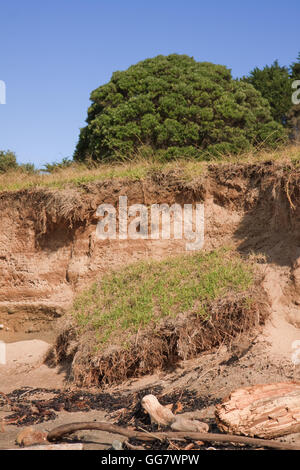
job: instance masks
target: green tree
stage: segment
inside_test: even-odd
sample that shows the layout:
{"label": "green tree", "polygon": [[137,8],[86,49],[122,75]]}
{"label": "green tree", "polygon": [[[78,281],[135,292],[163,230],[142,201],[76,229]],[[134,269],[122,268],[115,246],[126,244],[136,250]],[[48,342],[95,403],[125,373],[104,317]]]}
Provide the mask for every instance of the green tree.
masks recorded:
{"label": "green tree", "polygon": [[[293,104],[290,109],[287,115],[287,125],[290,131],[290,138],[294,141],[300,143],[300,104]],[[296,60],[290,67],[290,72],[291,82],[296,80],[300,80],[300,52]],[[292,91],[299,89],[299,85],[297,88]]]}
{"label": "green tree", "polygon": [[233,80],[230,70],[223,66],[205,62],[201,63],[185,55],[172,54],[168,56],[160,56],[142,61],[125,71],[113,73],[110,82],[98,88],[91,93],[91,105],[88,110],[87,126],[81,129],[79,139],[74,156],[75,160],[95,159],[100,160],[130,156],[144,146],[149,147],[166,158],[185,155],[206,157],[247,150],[257,143],[264,141],[272,145],[280,139],[284,139],[285,133],[283,127],[272,119],[269,104],[253,86],[245,81]]}
{"label": "green tree", "polygon": [[300,51],[298,55],[298,56],[295,62],[294,61],[290,67],[290,75],[292,80],[300,80]]}
{"label": "green tree", "polygon": [[299,104],[292,106],[287,115],[287,123],[290,130],[290,139],[295,142],[300,143],[300,104]]}
{"label": "green tree", "polygon": [[284,124],[286,120],[286,116],[291,106],[291,82],[288,67],[280,66],[277,60],[270,66],[266,66],[262,69],[256,68],[250,72],[249,76],[244,78],[245,81],[251,84],[260,92],[263,97],[267,99],[271,107],[272,117],[279,123]]}

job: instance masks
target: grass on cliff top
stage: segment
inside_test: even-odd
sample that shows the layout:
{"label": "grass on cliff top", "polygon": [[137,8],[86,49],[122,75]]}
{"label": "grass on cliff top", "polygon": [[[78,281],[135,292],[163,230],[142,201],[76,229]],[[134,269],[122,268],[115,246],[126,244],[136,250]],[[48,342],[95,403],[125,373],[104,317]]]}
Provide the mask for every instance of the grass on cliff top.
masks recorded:
{"label": "grass on cliff top", "polygon": [[230,293],[246,292],[254,282],[253,270],[251,262],[243,260],[237,253],[225,248],[207,253],[201,252],[190,254],[185,254],[160,261],[139,262],[119,270],[104,275],[101,281],[95,283],[75,299],[72,311],[72,317],[79,332],[92,331],[95,336],[95,348],[99,348],[105,344],[123,344],[133,334],[150,325],[154,327],[164,318],[173,318],[182,313],[186,314],[195,313],[207,318],[206,304]]}
{"label": "grass on cliff top", "polygon": [[300,160],[300,145],[292,145],[272,151],[263,149],[239,155],[223,155],[219,158],[208,161],[203,161],[192,159],[179,159],[169,162],[163,162],[159,161],[155,158],[155,154],[151,155],[147,158],[142,158],[141,155],[136,155],[133,160],[119,163],[103,163],[93,168],[88,168],[85,164],[74,163],[69,167],[61,169],[49,174],[40,172],[30,174],[20,170],[14,170],[0,175],[0,191],[14,191],[33,188],[51,188],[62,189],[68,187],[79,187],[84,184],[99,181],[115,179],[142,179],[156,171],[178,169],[184,180],[189,181],[196,177],[205,174],[208,164],[239,163],[251,163],[269,161],[273,161],[285,163],[291,163],[298,167]]}

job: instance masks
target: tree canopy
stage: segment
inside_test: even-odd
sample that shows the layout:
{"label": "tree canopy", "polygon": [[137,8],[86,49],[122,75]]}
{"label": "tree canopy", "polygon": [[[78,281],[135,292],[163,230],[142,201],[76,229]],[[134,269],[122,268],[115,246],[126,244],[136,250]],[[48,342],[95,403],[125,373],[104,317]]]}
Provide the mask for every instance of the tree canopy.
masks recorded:
{"label": "tree canopy", "polygon": [[300,113],[299,104],[293,103],[292,96],[295,89],[291,87],[294,80],[300,80],[300,52],[297,58],[289,67],[284,66],[280,66],[277,60],[270,66],[266,66],[261,69],[257,67],[247,76],[242,79],[252,84],[260,93],[263,97],[267,99],[271,107],[271,112],[274,119],[288,128],[289,133],[293,141],[300,133]]}
{"label": "tree canopy", "polygon": [[292,63],[292,64],[290,67],[290,71],[291,79],[294,80],[300,80],[300,51],[299,53],[296,61]]}
{"label": "tree canopy", "polygon": [[287,112],[288,112],[292,105],[291,98],[292,91],[291,86],[291,82],[288,67],[280,66],[277,60],[270,66],[265,66],[262,70],[256,67],[249,75],[245,80],[256,88],[260,92],[263,97],[267,99],[271,107],[271,112],[274,120],[284,125]]}
{"label": "tree canopy", "polygon": [[272,118],[269,102],[250,83],[233,79],[230,70],[223,66],[205,62],[198,62],[189,56],[173,54],[168,56],[160,56],[142,61],[124,71],[114,72],[109,83],[99,87],[91,93],[91,105],[88,110],[87,125],[81,129],[79,139],[74,156],[75,160],[95,159],[100,160],[130,157],[141,148],[149,148],[165,158],[185,155],[205,158],[244,151],[261,142],[271,145],[286,137],[282,126]]}

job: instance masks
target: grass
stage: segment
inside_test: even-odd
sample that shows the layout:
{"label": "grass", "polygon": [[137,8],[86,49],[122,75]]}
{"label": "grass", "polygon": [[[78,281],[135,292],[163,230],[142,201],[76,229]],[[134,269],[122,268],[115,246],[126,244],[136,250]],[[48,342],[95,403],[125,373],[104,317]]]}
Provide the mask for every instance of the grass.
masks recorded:
{"label": "grass", "polygon": [[41,188],[46,188],[63,189],[67,187],[76,187],[96,181],[100,181],[109,180],[117,178],[124,179],[142,179],[156,165],[146,162],[124,164],[102,164],[92,169],[82,164],[75,164],[68,168],[58,170],[50,174],[44,173],[36,173],[30,174],[20,171],[13,171],[0,175],[0,191],[15,191],[24,189]]}
{"label": "grass", "polygon": [[186,254],[174,257],[161,261],[139,262],[114,272],[105,275],[100,282],[95,283],[75,300],[72,315],[77,327],[81,333],[88,330],[94,332],[96,347],[106,344],[119,344],[141,329],[150,325],[154,328],[163,319],[174,318],[181,313],[187,314],[194,313],[207,319],[206,305],[214,300],[231,292],[245,292],[253,283],[253,272],[251,263],[243,260],[238,254],[228,249],[221,249],[208,253],[198,252],[194,254]]}
{"label": "grass", "polygon": [[40,172],[34,173],[27,173],[21,170],[10,171],[0,175],[0,191],[15,191],[24,189],[39,188],[51,188],[62,189],[68,187],[79,187],[83,185],[97,181],[101,181],[115,179],[142,179],[154,172],[165,170],[179,169],[183,180],[189,181],[198,176],[205,174],[208,165],[213,163],[221,165],[225,163],[249,163],[270,161],[286,163],[290,163],[298,167],[300,162],[300,145],[292,145],[274,150],[268,150],[262,149],[239,155],[223,155],[218,159],[213,159],[208,162],[189,159],[180,159],[169,162],[162,162],[157,160],[154,154],[148,158],[143,158],[138,155],[134,157],[133,161],[127,161],[119,163],[104,163],[94,167],[90,168],[82,164],[74,164],[66,168],[61,169],[49,174]]}

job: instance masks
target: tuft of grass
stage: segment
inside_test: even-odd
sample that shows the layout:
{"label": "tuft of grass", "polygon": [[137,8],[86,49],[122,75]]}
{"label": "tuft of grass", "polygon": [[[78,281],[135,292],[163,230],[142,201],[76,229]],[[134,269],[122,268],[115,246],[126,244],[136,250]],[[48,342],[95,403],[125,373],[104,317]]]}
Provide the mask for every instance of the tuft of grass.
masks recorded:
{"label": "tuft of grass", "polygon": [[141,154],[134,155],[132,160],[116,163],[104,163],[94,164],[91,166],[73,162],[61,167],[57,164],[57,169],[51,173],[36,172],[30,173],[19,170],[21,169],[10,170],[3,174],[0,174],[0,191],[13,191],[36,188],[48,188],[63,189],[67,187],[79,187],[85,184],[100,181],[115,179],[126,179],[139,180],[145,178],[152,173],[161,171],[178,170],[183,180],[190,181],[206,173],[209,164],[216,164],[221,165],[225,163],[258,163],[266,161],[272,161],[285,164],[291,164],[298,168],[300,163],[300,145],[291,145],[272,150],[260,149],[239,155],[225,155],[206,161],[184,158],[175,160],[168,162],[161,161],[154,153],[146,157]]}
{"label": "tuft of grass", "polygon": [[246,292],[254,281],[253,264],[242,259],[237,253],[227,249],[221,249],[208,253],[200,252],[173,257],[162,261],[148,261],[139,262],[119,270],[106,274],[100,281],[95,283],[75,299],[72,311],[76,326],[82,333],[87,330],[95,332],[95,347],[108,343],[113,344],[119,344],[141,329],[152,324],[154,328],[162,320],[168,317],[174,318],[181,314],[188,314],[192,313],[207,318],[208,314],[206,308],[209,303],[231,292]]}

